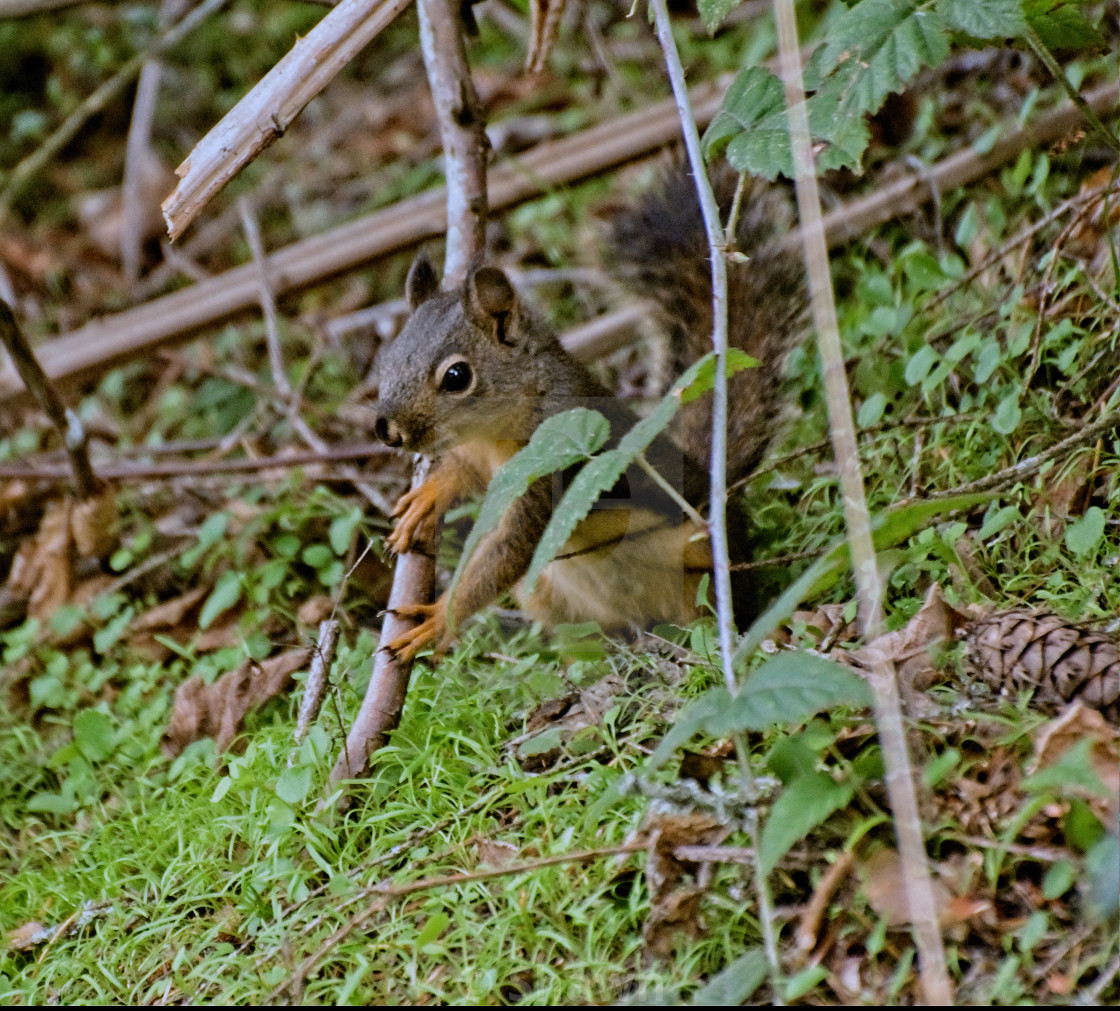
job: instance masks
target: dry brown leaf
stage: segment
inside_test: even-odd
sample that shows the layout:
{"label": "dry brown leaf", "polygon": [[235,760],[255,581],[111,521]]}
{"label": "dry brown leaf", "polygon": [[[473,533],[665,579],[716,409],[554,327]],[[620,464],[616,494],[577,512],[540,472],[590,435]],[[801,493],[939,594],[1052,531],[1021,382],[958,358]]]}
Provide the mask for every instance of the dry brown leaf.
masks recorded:
{"label": "dry brown leaf", "polygon": [[205,597],[211,588],[207,586],[200,586],[151,608],[136,617],[132,623],[132,631],[136,633],[171,628],[180,624],[188,613]]}
{"label": "dry brown leaf", "polygon": [[626,693],[625,681],[614,673],[607,675],[587,688],[571,692],[559,698],[541,703],[528,718],[526,733],[509,741],[506,746],[524,769],[538,771],[555,763],[562,755],[566,746],[583,731],[601,725],[604,715],[619,697]]}
{"label": "dry brown leaf", "polygon": [[1080,453],[1075,456],[1069,466],[1061,468],[1058,476],[1047,475],[1048,479],[1033,504],[1032,510],[1043,522],[1043,528],[1048,536],[1054,538],[1061,536],[1067,521],[1071,517],[1081,515],[1087,505],[1090,491],[1089,484],[1092,472],[1092,454]]}
{"label": "dry brown leaf", "polygon": [[169,722],[161,743],[164,753],[169,757],[178,756],[190,742],[207,737],[214,737],[219,755],[226,751],[236,735],[246,714],[270,699],[288,690],[293,682],[292,675],[309,662],[312,651],[306,648],[287,651],[262,662],[247,660],[236,669],[225,674],[208,686],[198,677],[191,677],[177,689]]}
{"label": "dry brown leaf", "polygon": [[841,662],[850,664],[853,660],[862,667],[870,668],[878,658],[894,663],[903,698],[910,712],[922,713],[929,707],[928,701],[921,693],[932,685],[939,671],[933,656],[934,648],[943,642],[952,642],[956,630],[964,626],[973,615],[952,605],[946,600],[939,584],[933,583],[921,608],[902,629],[881,636],[873,642],[856,651],[834,650],[828,655]]}
{"label": "dry brown leaf", "polygon": [[330,617],[334,609],[334,602],[330,596],[321,594],[310,597],[301,604],[297,612],[297,618],[301,624],[317,627],[324,620]]}
{"label": "dry brown leaf", "polygon": [[72,550],[70,524],[72,502],[68,497],[51,505],[46,512],[34,537],[24,542],[13,561],[6,586],[15,594],[26,596],[28,600],[28,614],[44,621],[69,598],[71,586],[71,558]]}
{"label": "dry brown leaf", "polygon": [[1120,735],[1099,712],[1075,701],[1060,716],[1039,728],[1035,741],[1034,756],[1028,770],[1031,774],[1057,764],[1070,749],[1087,739],[1093,742],[1089,755],[1090,764],[1108,792],[1107,798],[1081,790],[1073,783],[1070,788],[1072,792],[1084,794],[1084,798],[1105,825],[1115,825],[1120,814]]}
{"label": "dry brown leaf", "polygon": [[803,910],[796,929],[794,950],[800,964],[804,964],[809,953],[817,946],[821,924],[837,889],[847,877],[855,860],[855,853],[851,850],[843,850],[834,863],[825,871],[813,893]]}
{"label": "dry brown leaf", "polygon": [[106,558],[117,546],[118,509],[115,490],[109,485],[97,494],[75,503],[72,508],[70,522],[75,547],[79,557],[94,558]]}
{"label": "dry brown leaf", "polygon": [[536,74],[542,72],[558,36],[560,25],[567,0],[530,0],[531,24],[530,39],[526,61],[526,69],[529,74]]}
{"label": "dry brown leaf", "polygon": [[40,923],[36,921],[30,921],[20,926],[7,932],[7,945],[10,950],[28,950],[40,942],[40,937],[46,935],[46,928]]}
{"label": "dry brown leaf", "polygon": [[475,842],[480,864],[501,868],[507,867],[517,862],[519,855],[519,848],[508,842],[484,838],[477,838]]}
{"label": "dry brown leaf", "polygon": [[650,898],[650,910],[643,928],[643,935],[649,952],[656,957],[665,958],[672,954],[676,935],[682,931],[691,936],[699,936],[705,927],[699,917],[700,901],[707,887],[707,875],[702,873],[702,865],[679,859],[674,852],[678,847],[719,845],[731,831],[710,815],[700,812],[691,812],[686,814],[658,813],[648,816],[639,836],[645,835],[647,847],[646,875]]}
{"label": "dry brown leaf", "polygon": [[[905,926],[911,922],[906,895],[905,883],[900,856],[895,850],[885,847],[878,850],[860,864],[860,874],[864,892],[871,907],[893,927]],[[943,929],[960,923],[991,908],[990,901],[966,896],[954,896],[943,881],[936,877],[931,880],[935,910],[939,924]]]}

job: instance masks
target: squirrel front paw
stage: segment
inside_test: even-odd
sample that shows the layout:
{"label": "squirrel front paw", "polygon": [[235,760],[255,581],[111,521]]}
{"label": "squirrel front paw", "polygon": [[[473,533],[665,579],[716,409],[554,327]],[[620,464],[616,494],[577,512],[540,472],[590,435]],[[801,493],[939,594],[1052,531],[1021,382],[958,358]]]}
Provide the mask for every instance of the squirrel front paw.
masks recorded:
{"label": "squirrel front paw", "polygon": [[445,611],[441,603],[421,604],[403,605],[392,610],[392,615],[405,620],[415,620],[419,622],[416,627],[396,637],[382,647],[399,663],[411,664],[422,649],[431,644],[435,644],[437,653],[442,653],[445,648],[446,624]]}
{"label": "squirrel front paw", "polygon": [[436,493],[431,482],[427,482],[407,492],[399,499],[393,512],[396,523],[393,530],[386,538],[385,543],[392,552],[399,555],[408,552],[418,545],[428,545],[433,538],[437,508]]}

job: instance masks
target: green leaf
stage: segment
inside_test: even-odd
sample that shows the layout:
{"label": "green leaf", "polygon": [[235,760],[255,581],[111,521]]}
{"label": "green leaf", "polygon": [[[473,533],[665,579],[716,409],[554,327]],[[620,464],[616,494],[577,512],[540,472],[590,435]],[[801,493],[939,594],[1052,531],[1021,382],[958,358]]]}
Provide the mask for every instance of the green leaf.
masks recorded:
{"label": "green leaf", "polygon": [[1107,798],[1109,793],[1093,766],[1089,755],[1095,743],[1090,739],[1083,739],[1068,749],[1059,760],[1022,781],[1021,788],[1026,791],[1036,793],[1052,790],[1063,796],[1069,795],[1070,787],[1076,787],[1090,794]]}
{"label": "green leaf", "polygon": [[1007,38],[1022,35],[1027,27],[1020,0],[940,0],[935,7],[951,26],[979,39]]}
{"label": "green leaf", "polygon": [[452,921],[450,917],[446,912],[439,911],[430,917],[415,939],[415,948],[419,950],[436,941]]}
{"label": "green leaf", "polygon": [[332,520],[329,531],[329,542],[336,555],[343,556],[348,551],[353,532],[362,519],[363,511],[356,507],[347,513]]}
{"label": "green leaf", "polygon": [[705,27],[709,34],[713,34],[728,14],[743,1],[741,0],[699,0],[698,9]]}
{"label": "green leaf", "polygon": [[[556,556],[578,525],[588,514],[601,495],[612,487],[631,464],[669,424],[687,392],[695,395],[705,390],[703,374],[710,369],[714,378],[713,357],[710,353],[695,363],[678,380],[647,417],[637,422],[620,440],[617,447],[589,461],[578,473],[553,513],[536,549],[529,569],[523,581],[526,593],[531,593],[541,572]],[[728,361],[729,370],[749,357],[744,355]]]}
{"label": "green leaf", "polygon": [[200,630],[206,630],[217,617],[235,605],[241,597],[242,589],[241,579],[238,573],[232,571],[228,571],[222,574],[203,607],[200,614],[199,623]]}
{"label": "green leaf", "polygon": [[792,176],[792,159],[786,118],[784,89],[779,79],[763,67],[749,67],[738,74],[725,95],[719,111],[705,133],[703,140],[705,157],[710,161],[725,149],[728,160],[737,171],[750,173],[773,179],[780,174]]}
{"label": "green leaf", "polygon": [[762,948],[755,947],[747,950],[692,994],[691,1007],[741,1006],[766,979],[769,968]]}
{"label": "green leaf", "polygon": [[539,478],[587,459],[606,442],[610,434],[608,421],[600,414],[587,408],[574,408],[548,418],[537,427],[528,444],[504,465],[491,480],[477,519],[467,539],[449,591],[452,598],[471,556],[483,537],[495,529],[509,507]]}
{"label": "green leaf", "polygon": [[82,755],[91,762],[98,762],[110,756],[115,748],[115,728],[113,720],[105,713],[92,709],[85,709],[75,715],[73,723],[74,740]]}
{"label": "green leaf", "polygon": [[1026,21],[1046,47],[1052,50],[1103,50],[1108,47],[1104,35],[1077,10],[1077,2],[1064,3],[1060,0],[1023,0],[1023,10]]}
{"label": "green leaf", "polygon": [[824,822],[832,813],[848,804],[854,792],[854,782],[837,783],[826,772],[814,772],[793,782],[783,791],[774,804],[762,830],[759,845],[759,870],[764,874],[769,874],[794,843],[804,838],[811,830]]}
{"label": "green leaf", "polygon": [[1020,423],[1022,414],[1019,402],[1019,392],[1013,392],[1002,398],[993,416],[991,424],[993,429],[1000,434],[1008,435],[1014,432]]}
{"label": "green leaf", "polygon": [[284,770],[277,779],[275,790],[277,796],[288,804],[297,805],[303,802],[311,789],[312,781],[312,770],[310,766],[301,765]]}
{"label": "green leaf", "polygon": [[1110,831],[1096,843],[1086,856],[1086,868],[1089,880],[1086,895],[1088,906],[1093,913],[1102,919],[1115,916],[1120,905],[1120,844],[1120,836]]}
{"label": "green leaf", "polygon": [[745,684],[733,698],[723,686],[711,689],[683,711],[647,763],[651,771],[664,764],[676,749],[701,731],[715,737],[724,737],[743,730],[766,730],[775,724],[801,721],[817,712],[838,705],[869,705],[872,700],[871,691],[862,678],[835,662],[809,653],[788,651],[771,658],[749,676]]}
{"label": "green leaf", "polygon": [[1066,545],[1075,555],[1085,556],[1097,549],[1103,539],[1106,519],[1103,509],[1093,505],[1077,520],[1068,526],[1065,532]]}

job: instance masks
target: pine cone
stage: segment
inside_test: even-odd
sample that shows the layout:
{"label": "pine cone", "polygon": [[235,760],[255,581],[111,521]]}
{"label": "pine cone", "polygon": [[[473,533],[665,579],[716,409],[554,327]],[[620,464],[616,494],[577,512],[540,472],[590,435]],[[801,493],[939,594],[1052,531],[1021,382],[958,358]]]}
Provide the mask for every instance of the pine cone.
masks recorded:
{"label": "pine cone", "polygon": [[1075,699],[1102,712],[1115,722],[1120,712],[1120,643],[1112,636],[1066,620],[1052,613],[1027,610],[1011,610],[987,615],[974,620],[962,629],[973,673],[995,690],[1003,694],[1035,689],[1034,703],[1041,708],[1056,709]]}

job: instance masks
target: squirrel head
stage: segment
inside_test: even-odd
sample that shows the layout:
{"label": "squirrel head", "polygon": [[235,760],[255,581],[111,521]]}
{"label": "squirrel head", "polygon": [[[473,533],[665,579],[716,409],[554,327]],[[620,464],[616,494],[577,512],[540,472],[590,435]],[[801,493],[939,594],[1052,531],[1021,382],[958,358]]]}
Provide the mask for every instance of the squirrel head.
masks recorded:
{"label": "squirrel head", "polygon": [[519,439],[530,434],[520,432],[532,408],[526,403],[532,396],[532,327],[524,326],[524,311],[508,278],[498,267],[482,266],[472,269],[462,287],[448,292],[440,291],[439,279],[423,251],[413,263],[406,280],[406,294],[412,313],[398,336],[380,350],[375,366],[379,389],[375,435],[389,446],[435,455],[473,439]]}

